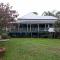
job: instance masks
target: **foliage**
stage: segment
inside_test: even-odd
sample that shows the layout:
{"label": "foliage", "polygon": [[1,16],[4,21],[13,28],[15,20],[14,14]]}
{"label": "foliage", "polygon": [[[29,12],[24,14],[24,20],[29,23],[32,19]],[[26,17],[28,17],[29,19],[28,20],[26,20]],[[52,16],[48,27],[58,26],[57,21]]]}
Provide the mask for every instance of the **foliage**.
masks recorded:
{"label": "foliage", "polygon": [[49,11],[46,12],[45,10],[42,15],[43,16],[55,16],[54,13],[53,13]]}
{"label": "foliage", "polygon": [[16,19],[18,15],[16,11],[14,10],[12,10],[12,6],[11,6],[7,3],[8,4],[0,3],[0,28],[1,30],[5,30],[7,26],[8,27],[9,26],[9,22],[15,21],[15,19]]}
{"label": "foliage", "polygon": [[38,15],[38,13],[36,12],[32,12],[33,14]]}
{"label": "foliage", "polygon": [[53,10],[52,12],[48,11],[46,12],[45,10],[42,15],[45,16],[53,16],[59,18],[60,18],[60,11]]}
{"label": "foliage", "polygon": [[10,35],[9,37],[7,33],[3,33],[1,36],[2,39],[9,39],[10,37]]}
{"label": "foliage", "polygon": [[60,32],[60,20],[59,20],[57,21],[56,21],[54,25],[55,29],[56,32]]}

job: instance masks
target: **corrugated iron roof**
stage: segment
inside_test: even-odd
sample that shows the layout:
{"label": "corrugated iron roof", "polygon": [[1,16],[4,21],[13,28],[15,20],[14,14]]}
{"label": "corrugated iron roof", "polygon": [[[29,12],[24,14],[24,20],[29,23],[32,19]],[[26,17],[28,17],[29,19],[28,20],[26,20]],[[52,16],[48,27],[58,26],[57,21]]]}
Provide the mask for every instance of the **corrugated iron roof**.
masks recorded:
{"label": "corrugated iron roof", "polygon": [[56,17],[50,16],[40,16],[33,13],[29,13],[25,15],[20,18],[21,19],[58,19]]}

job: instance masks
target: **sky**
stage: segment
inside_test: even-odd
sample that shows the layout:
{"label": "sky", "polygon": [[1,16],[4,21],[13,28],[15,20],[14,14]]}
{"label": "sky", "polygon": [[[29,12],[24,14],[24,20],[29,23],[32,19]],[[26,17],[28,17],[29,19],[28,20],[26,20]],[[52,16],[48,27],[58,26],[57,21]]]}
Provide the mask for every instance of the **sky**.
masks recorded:
{"label": "sky", "polygon": [[51,11],[55,10],[60,11],[60,6],[59,8],[60,4],[60,0],[0,0],[0,2],[2,2],[6,4],[7,3],[9,3],[12,7],[13,5],[13,9],[14,9],[18,12],[20,17],[25,15],[31,12],[38,12],[40,16],[41,15],[43,15],[41,14],[45,11]]}

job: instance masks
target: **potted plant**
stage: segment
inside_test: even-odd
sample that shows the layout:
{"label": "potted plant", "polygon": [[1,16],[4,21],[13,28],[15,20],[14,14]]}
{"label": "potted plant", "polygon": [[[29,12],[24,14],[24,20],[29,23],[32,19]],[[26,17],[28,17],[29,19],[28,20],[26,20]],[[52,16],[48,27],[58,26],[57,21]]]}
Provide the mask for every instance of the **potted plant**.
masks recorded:
{"label": "potted plant", "polygon": [[7,48],[1,47],[0,48],[0,54],[1,54],[5,53],[6,49]]}

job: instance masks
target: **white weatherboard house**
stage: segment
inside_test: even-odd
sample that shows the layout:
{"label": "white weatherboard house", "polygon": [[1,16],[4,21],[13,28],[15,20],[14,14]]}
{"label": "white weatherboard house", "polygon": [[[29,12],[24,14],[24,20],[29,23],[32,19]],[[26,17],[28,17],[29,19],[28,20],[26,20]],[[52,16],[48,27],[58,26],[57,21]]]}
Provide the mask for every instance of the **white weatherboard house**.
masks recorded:
{"label": "white weatherboard house", "polygon": [[[53,26],[55,22],[56,20],[57,22],[57,18],[52,16],[40,16],[35,12],[31,12],[33,13],[30,13],[26,15],[25,15],[17,20],[16,22],[12,22],[12,26],[10,26],[10,29],[9,34],[12,36],[27,37],[37,37],[48,36],[49,28],[54,28],[53,27]],[[51,30],[52,29],[50,29],[50,30]]]}

